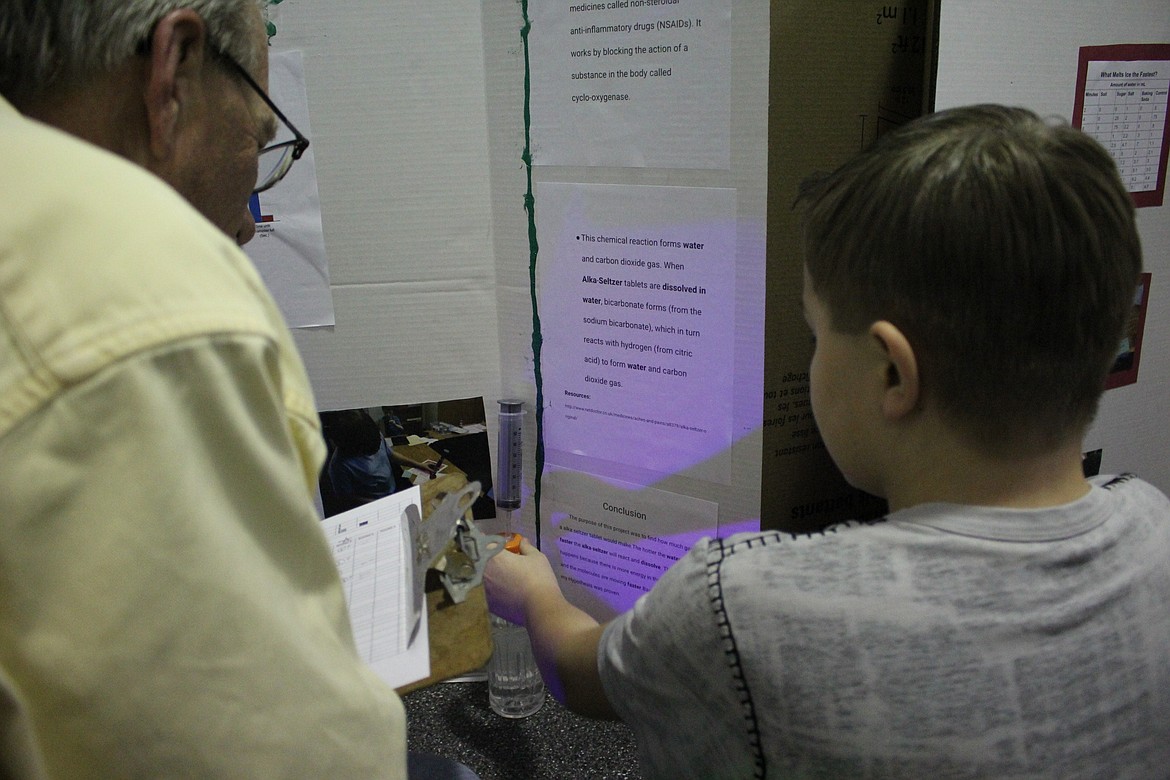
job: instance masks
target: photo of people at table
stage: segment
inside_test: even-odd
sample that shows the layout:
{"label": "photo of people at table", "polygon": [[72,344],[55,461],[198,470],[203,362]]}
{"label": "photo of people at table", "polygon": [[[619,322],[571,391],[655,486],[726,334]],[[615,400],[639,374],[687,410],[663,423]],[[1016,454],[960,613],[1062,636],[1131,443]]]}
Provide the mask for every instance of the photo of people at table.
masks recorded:
{"label": "photo of people at table", "polygon": [[495,517],[495,508],[491,497],[492,471],[483,400],[481,396],[415,404],[382,405],[320,412],[320,417],[328,451],[319,482],[324,515],[328,517],[444,474],[461,473],[481,485],[482,495],[473,506],[474,518]]}

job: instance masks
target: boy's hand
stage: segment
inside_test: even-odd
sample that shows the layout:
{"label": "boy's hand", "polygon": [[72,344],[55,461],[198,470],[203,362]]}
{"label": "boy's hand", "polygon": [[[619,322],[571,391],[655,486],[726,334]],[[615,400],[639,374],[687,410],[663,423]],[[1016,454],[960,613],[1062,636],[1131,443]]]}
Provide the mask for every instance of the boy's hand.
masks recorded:
{"label": "boy's hand", "polygon": [[504,551],[491,558],[484,572],[484,582],[490,612],[511,622],[523,625],[528,629],[533,651],[544,681],[555,698],[578,713],[593,717],[616,718],[602,687],[597,661],[598,645],[604,627],[589,615],[568,602],[563,595],[548,559],[534,546],[522,539],[518,553]]}
{"label": "boy's hand", "polygon": [[489,561],[484,573],[484,583],[490,611],[494,614],[511,622],[526,626],[528,619],[528,606],[532,601],[560,594],[559,586],[548,559],[525,539],[521,539],[519,553],[504,551],[496,555]]}

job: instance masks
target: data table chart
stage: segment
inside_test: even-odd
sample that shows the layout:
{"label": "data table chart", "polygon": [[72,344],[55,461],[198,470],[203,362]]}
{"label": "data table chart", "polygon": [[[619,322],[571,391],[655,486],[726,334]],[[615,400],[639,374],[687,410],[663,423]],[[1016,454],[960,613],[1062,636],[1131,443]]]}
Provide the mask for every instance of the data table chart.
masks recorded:
{"label": "data table chart", "polygon": [[1167,107],[1170,90],[1170,45],[1136,45],[1082,47],[1073,124],[1098,140],[1114,157],[1123,180],[1138,206],[1162,205],[1165,185],[1168,142]]}

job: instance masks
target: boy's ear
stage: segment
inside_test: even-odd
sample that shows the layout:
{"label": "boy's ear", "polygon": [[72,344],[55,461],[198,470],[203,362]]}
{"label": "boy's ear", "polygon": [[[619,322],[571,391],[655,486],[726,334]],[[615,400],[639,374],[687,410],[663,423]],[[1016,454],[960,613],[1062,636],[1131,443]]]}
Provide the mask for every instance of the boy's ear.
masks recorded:
{"label": "boy's ear", "polygon": [[920,397],[921,387],[916,355],[911,344],[902,331],[890,322],[882,320],[870,325],[869,334],[884,356],[886,363],[886,384],[881,401],[882,411],[888,420],[899,420],[917,407]]}
{"label": "boy's ear", "polygon": [[144,91],[144,99],[150,135],[150,151],[158,159],[167,160],[174,152],[193,88],[207,61],[205,49],[207,41],[205,24],[200,16],[190,9],[180,9],[167,14],[159,20],[151,34]]}

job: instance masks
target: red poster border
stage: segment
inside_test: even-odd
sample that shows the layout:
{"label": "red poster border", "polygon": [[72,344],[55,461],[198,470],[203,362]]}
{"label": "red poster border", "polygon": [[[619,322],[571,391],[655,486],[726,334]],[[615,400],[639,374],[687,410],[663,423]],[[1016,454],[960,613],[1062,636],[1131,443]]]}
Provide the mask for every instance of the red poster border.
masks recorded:
{"label": "red poster border", "polygon": [[[1109,45],[1080,47],[1079,52],[1077,80],[1072,119],[1072,125],[1078,129],[1082,127],[1085,89],[1089,62],[1098,61],[1118,61],[1161,60],[1170,61],[1170,44],[1117,44]],[[1168,106],[1163,130],[1156,189],[1131,194],[1136,207],[1162,206],[1164,199],[1168,156],[1170,156],[1170,106]]]}
{"label": "red poster border", "polygon": [[1124,370],[1113,371],[1107,375],[1105,390],[1136,383],[1138,374],[1147,311],[1149,302],[1152,274],[1146,271],[1140,275],[1138,287],[1142,289],[1141,301],[1138,305],[1136,332],[1133,343],[1133,359],[1131,365]]}

